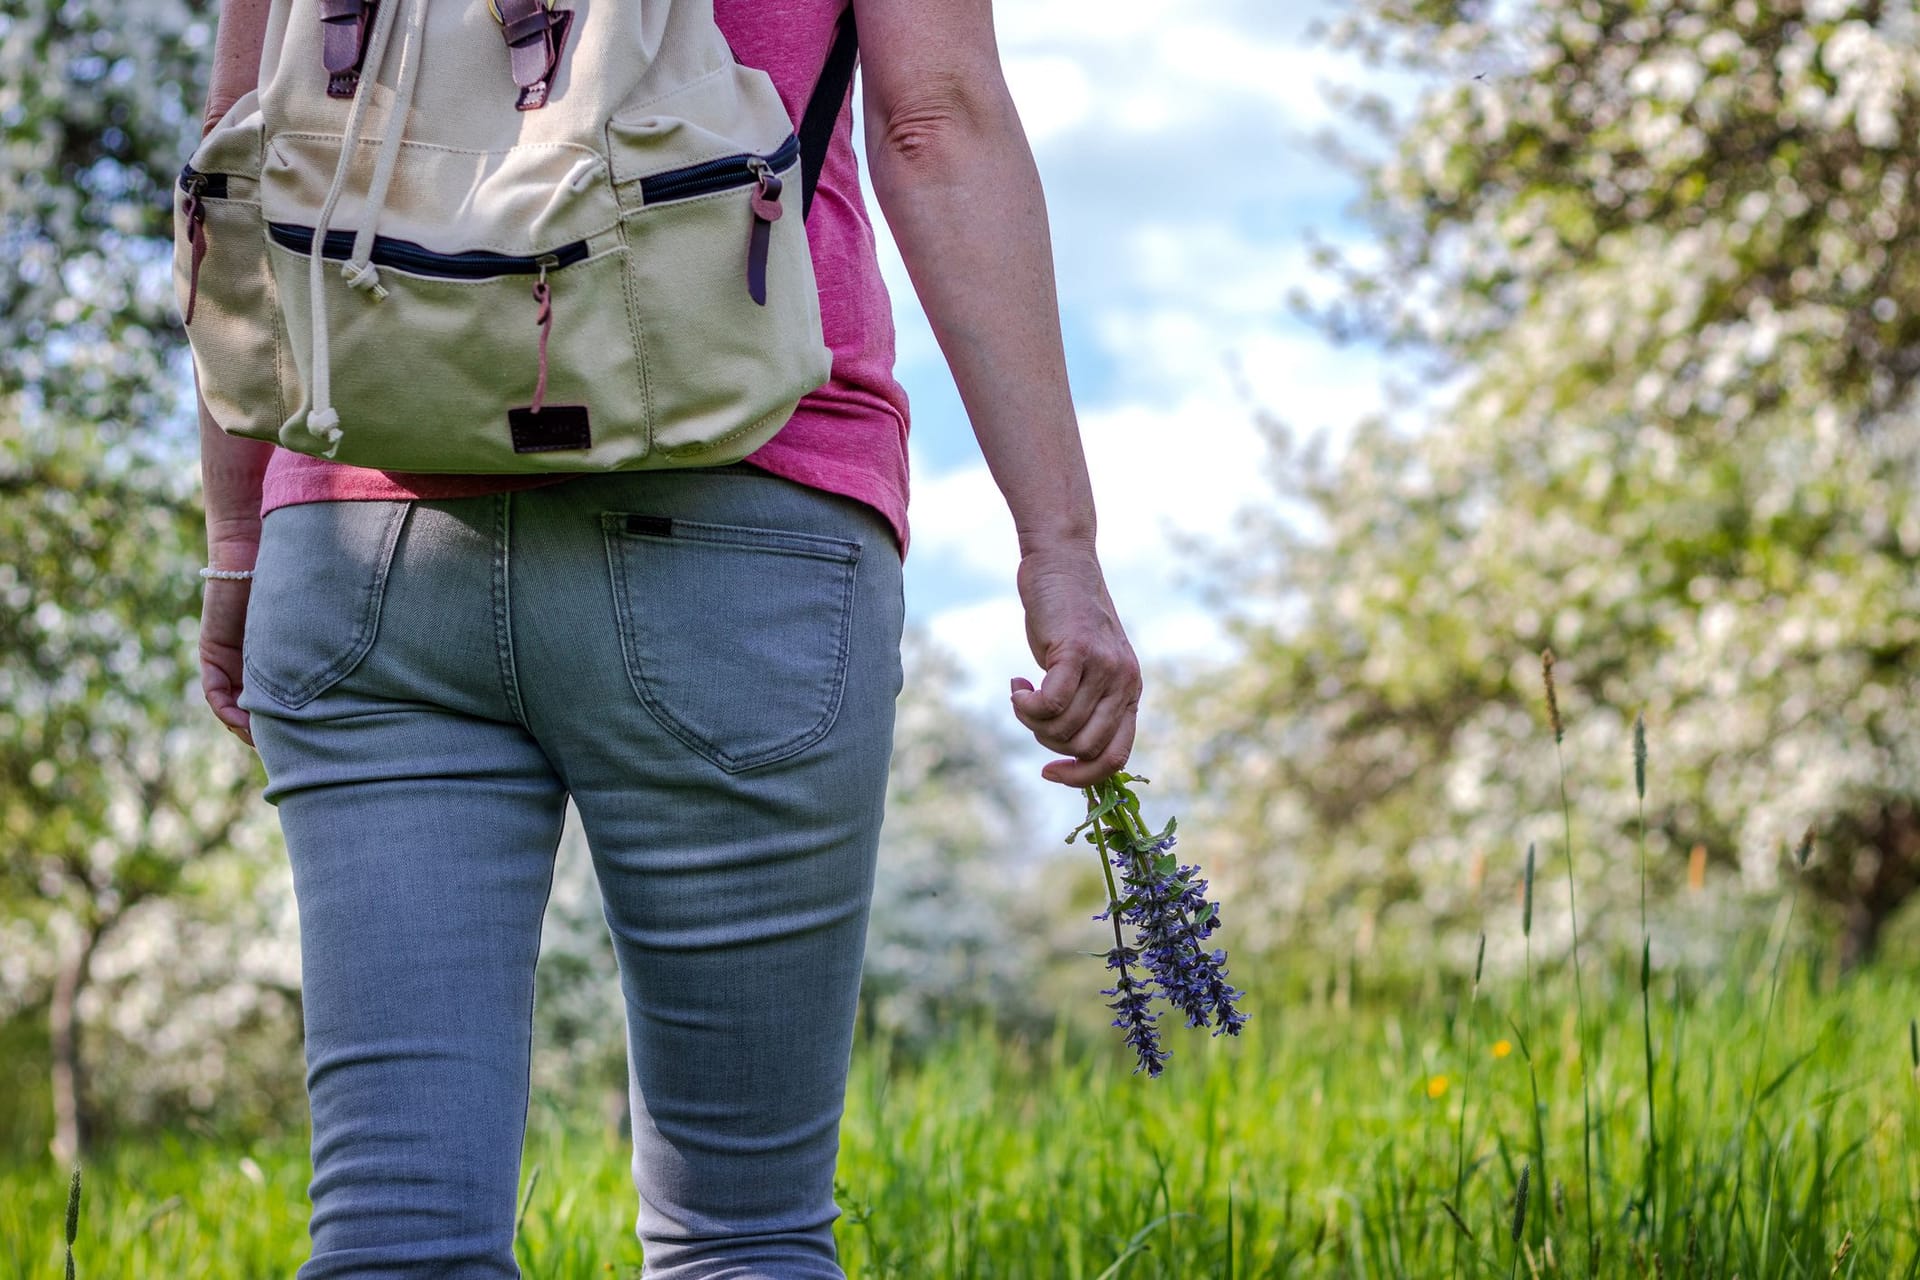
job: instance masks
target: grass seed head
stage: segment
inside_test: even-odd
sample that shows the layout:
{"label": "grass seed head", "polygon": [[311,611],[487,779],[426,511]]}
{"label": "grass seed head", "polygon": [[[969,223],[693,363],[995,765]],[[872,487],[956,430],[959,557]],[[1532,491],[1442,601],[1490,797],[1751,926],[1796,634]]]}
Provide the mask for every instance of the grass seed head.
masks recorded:
{"label": "grass seed head", "polygon": [[1915,1070],[1920,1072],[1920,1019],[1910,1020],[1909,1028],[1910,1054]]}
{"label": "grass seed head", "polygon": [[1458,1230],[1471,1242],[1475,1239],[1472,1231],[1468,1225],[1463,1219],[1453,1204],[1443,1198],[1440,1201],[1441,1206]]}
{"label": "grass seed head", "polygon": [[1530,938],[1533,909],[1535,870],[1535,845],[1530,842],[1525,860],[1523,902],[1523,935]]}
{"label": "grass seed head", "polygon": [[1636,713],[1633,734],[1633,753],[1635,769],[1635,784],[1638,797],[1643,801],[1646,793],[1646,771],[1647,753],[1644,718],[1643,713]]}
{"label": "grass seed head", "polygon": [[71,1175],[65,1222],[65,1240],[70,1249],[76,1238],[81,1196],[82,1175],[80,1165],[76,1163]]}
{"label": "grass seed head", "polygon": [[1479,936],[1473,984],[1476,989],[1482,978],[1486,948],[1486,934],[1481,930]]}
{"label": "grass seed head", "polygon": [[1804,871],[1813,850],[1815,839],[1814,827],[1808,826],[1795,850],[1794,856],[1797,866]]}
{"label": "grass seed head", "polygon": [[1564,734],[1564,726],[1559,707],[1554,672],[1555,659],[1552,650],[1549,648],[1542,651],[1542,667],[1550,720],[1556,744],[1562,741]]}
{"label": "grass seed head", "polygon": [[1520,1241],[1524,1230],[1528,1204],[1531,1166],[1529,1162],[1524,1164],[1519,1178],[1515,1194],[1514,1209],[1510,1232],[1510,1239],[1516,1243]]}

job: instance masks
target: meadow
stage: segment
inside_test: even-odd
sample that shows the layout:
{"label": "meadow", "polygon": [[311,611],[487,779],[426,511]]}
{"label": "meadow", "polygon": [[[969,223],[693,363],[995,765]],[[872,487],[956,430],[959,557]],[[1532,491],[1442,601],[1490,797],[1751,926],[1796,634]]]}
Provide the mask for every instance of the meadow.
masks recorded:
{"label": "meadow", "polygon": [[[1442,1277],[1572,1275],[1772,1278],[1920,1276],[1920,1053],[1911,1019],[1920,997],[1913,975],[1878,972],[1847,977],[1779,941],[1714,975],[1654,972],[1643,1008],[1637,962],[1604,969],[1590,955],[1584,979],[1588,1053],[1583,1090],[1579,1004],[1570,969],[1413,980],[1345,999],[1262,964],[1241,975],[1253,1020],[1235,1041],[1170,1029],[1171,1063],[1158,1081],[1136,1073],[1115,1032],[1065,1028],[1028,1038],[970,1024],[912,1056],[879,1042],[860,1045],[850,1086],[840,1172],[838,1241],[850,1276],[1083,1280],[1161,1277]],[[291,1274],[305,1255],[305,1132],[272,1142],[228,1143],[187,1135],[106,1150],[86,1165],[73,1254],[78,1277],[249,1277]],[[637,1276],[626,1146],[599,1120],[537,1095],[525,1155],[518,1255],[528,1277]],[[25,1278],[62,1275],[68,1174],[45,1161],[0,1171],[0,1275]],[[1653,1031],[1652,1110],[1642,1021]]]}
{"label": "meadow", "polygon": [[[1158,1034],[1172,1058],[1156,1079],[1087,998],[1043,1030],[1019,1031],[978,1013],[925,1040],[896,1043],[867,1031],[855,1049],[836,1190],[839,1250],[851,1280],[1164,1280],[1305,1277],[1680,1277],[1684,1279],[1920,1278],[1920,975],[1893,958],[1847,970],[1801,909],[1815,831],[1784,854],[1770,924],[1686,957],[1688,934],[1712,931],[1682,900],[1649,917],[1646,853],[1606,874],[1639,874],[1638,947],[1581,950],[1571,811],[1562,782],[1560,858],[1528,846],[1508,904],[1488,915],[1468,972],[1387,955],[1239,957],[1231,973],[1251,1021],[1234,1036],[1205,1035],[1163,1011]],[[290,1276],[306,1255],[306,1131],[236,1141],[200,1124],[190,1133],[108,1145],[85,1161],[77,1182],[47,1161],[0,1165],[0,1276],[226,1277]],[[640,1275],[627,1144],[591,1106],[536,1088],[523,1158],[516,1250],[523,1275],[561,1280]],[[1556,750],[1564,734],[1548,652],[1542,666]],[[1646,795],[1645,725],[1634,723],[1634,784]]]}

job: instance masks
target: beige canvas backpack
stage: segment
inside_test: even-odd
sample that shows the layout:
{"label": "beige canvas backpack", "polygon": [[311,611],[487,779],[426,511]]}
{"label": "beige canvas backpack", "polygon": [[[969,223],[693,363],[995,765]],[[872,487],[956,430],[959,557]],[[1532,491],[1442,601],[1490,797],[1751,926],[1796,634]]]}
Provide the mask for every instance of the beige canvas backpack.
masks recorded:
{"label": "beige canvas backpack", "polygon": [[798,133],[767,74],[738,64],[712,16],[712,0],[551,0],[273,0],[258,89],[242,97],[196,148],[176,188],[175,283],[205,404],[222,430],[349,464],[413,472],[593,471],[717,465],[740,459],[771,437],[829,372],[803,215],[852,76],[855,38],[848,11]]}

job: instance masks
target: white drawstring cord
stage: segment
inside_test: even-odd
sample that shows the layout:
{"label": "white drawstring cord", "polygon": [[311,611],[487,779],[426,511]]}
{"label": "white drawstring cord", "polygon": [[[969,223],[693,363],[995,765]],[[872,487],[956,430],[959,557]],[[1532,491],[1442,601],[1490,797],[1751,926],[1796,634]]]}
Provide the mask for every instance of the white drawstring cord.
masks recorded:
{"label": "white drawstring cord", "polygon": [[375,300],[385,296],[377,271],[366,258],[397,155],[417,73],[420,36],[426,0],[389,0],[378,12],[366,46],[365,62],[346,125],[333,181],[319,214],[310,250],[309,280],[312,324],[311,395],[305,426],[309,434],[326,442],[325,456],[332,456],[342,437],[338,412],[331,406],[329,333],[324,275],[324,242],[355,155],[369,99],[385,56],[397,11],[404,6],[409,17],[394,94],[360,231],[342,273],[351,287],[372,291]]}
{"label": "white drawstring cord", "polygon": [[398,5],[391,3],[379,7],[363,53],[363,65],[347,120],[335,174],[318,216],[310,249],[309,280],[312,333],[310,370],[311,388],[306,425],[308,433],[327,442],[329,455],[340,439],[338,416],[330,407],[330,376],[323,269],[323,245],[353,158],[368,101],[372,98]]}
{"label": "white drawstring cord", "polygon": [[569,190],[577,194],[584,193],[591,184],[602,162],[599,156],[590,156],[582,159],[574,165],[563,185]]}
{"label": "white drawstring cord", "polygon": [[377,223],[383,209],[398,155],[421,61],[422,31],[427,0],[412,0],[407,5],[407,27],[403,35],[390,127],[382,142],[375,170],[366,198],[367,213],[353,243],[349,258],[342,266],[342,274],[350,287],[371,291],[376,298],[384,298],[385,290],[379,286],[378,270],[370,261]]}

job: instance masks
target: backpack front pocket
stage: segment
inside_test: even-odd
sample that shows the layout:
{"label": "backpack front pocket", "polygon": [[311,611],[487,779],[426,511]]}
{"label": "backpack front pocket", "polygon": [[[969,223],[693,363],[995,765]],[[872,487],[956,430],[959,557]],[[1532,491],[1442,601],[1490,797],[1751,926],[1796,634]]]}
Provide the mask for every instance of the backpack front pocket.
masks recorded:
{"label": "backpack front pocket", "polygon": [[230,435],[276,440],[295,387],[275,281],[268,267],[266,231],[255,182],[233,174],[201,172],[185,166],[173,191],[175,230],[173,264],[175,294],[191,346],[199,392],[216,424]]}
{"label": "backpack front pocket", "polygon": [[826,381],[832,358],[823,341],[818,299],[803,218],[798,140],[791,138],[770,154],[741,153],[641,178],[624,186],[622,228],[630,253],[656,451],[697,461],[723,449],[722,463],[745,455],[784,425],[800,398]]}
{"label": "backpack front pocket", "polygon": [[[331,400],[340,417],[341,439],[329,457],[347,464],[405,471],[472,473],[607,470],[630,464],[648,452],[643,390],[625,266],[627,253],[614,234],[568,243],[540,255],[433,251],[408,241],[376,236],[371,256],[378,284],[369,290],[351,288],[336,264],[350,255],[354,232],[338,229],[325,238],[321,279],[327,298]],[[283,294],[301,393],[281,443],[304,452],[318,452],[321,445],[302,428],[312,384],[311,227],[274,223],[268,227],[272,268]]]}

